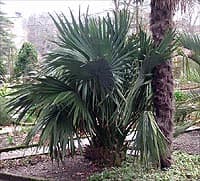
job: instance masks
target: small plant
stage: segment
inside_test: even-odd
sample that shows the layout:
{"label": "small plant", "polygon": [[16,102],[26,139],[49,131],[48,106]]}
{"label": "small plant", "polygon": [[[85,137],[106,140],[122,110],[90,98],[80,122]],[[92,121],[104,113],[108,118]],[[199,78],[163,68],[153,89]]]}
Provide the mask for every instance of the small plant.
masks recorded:
{"label": "small plant", "polygon": [[9,135],[7,138],[7,140],[9,144],[10,145],[14,144],[14,140],[13,136]]}
{"label": "small plant", "polygon": [[[56,43],[58,47],[46,56],[46,61],[43,68],[42,75],[28,84],[16,86],[19,89],[11,95],[15,96],[9,103],[10,111],[16,111],[12,114],[19,113],[17,122],[22,121],[25,116],[30,113],[37,116],[35,117],[36,124],[27,136],[26,143],[29,143],[34,135],[41,131],[39,143],[41,145],[49,144],[50,156],[59,160],[64,159],[67,146],[71,154],[75,154],[76,149],[74,139],[75,135],[80,142],[79,131],[85,132],[90,142],[89,148],[85,150],[85,156],[93,160],[103,162],[110,165],[120,165],[125,158],[125,154],[129,144],[125,140],[128,133],[136,130],[135,140],[133,148],[136,150],[140,160],[147,163],[150,159],[159,162],[161,156],[165,155],[166,149],[166,141],[154,118],[154,114],[152,111],[151,73],[155,66],[168,59],[170,54],[174,51],[174,41],[175,32],[169,32],[159,46],[155,48],[153,41],[142,29],[137,35],[131,36],[129,40],[129,30],[131,19],[130,13],[125,10],[123,10],[118,13],[116,12],[103,18],[99,17],[98,19],[86,16],[83,17],[79,16],[78,22],[71,11],[71,21],[64,15],[52,18],[59,32],[59,38]],[[95,150],[95,155],[90,153]]]}
{"label": "small plant", "polygon": [[178,90],[174,92],[175,100],[176,102],[185,101],[188,99],[188,95],[185,93],[181,91]]}

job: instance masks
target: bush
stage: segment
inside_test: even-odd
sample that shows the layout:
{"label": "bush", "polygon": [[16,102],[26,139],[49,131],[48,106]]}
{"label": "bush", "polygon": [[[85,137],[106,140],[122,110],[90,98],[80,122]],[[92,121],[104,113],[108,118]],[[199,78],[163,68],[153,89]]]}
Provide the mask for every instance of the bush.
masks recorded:
{"label": "bush", "polygon": [[37,55],[38,57],[37,52],[35,48],[31,43],[27,42],[25,42],[22,46],[18,54],[16,63],[15,64],[15,68],[14,73],[15,71],[15,76],[18,77],[23,76],[23,77],[27,76],[33,71],[34,71],[37,61],[38,63]]}

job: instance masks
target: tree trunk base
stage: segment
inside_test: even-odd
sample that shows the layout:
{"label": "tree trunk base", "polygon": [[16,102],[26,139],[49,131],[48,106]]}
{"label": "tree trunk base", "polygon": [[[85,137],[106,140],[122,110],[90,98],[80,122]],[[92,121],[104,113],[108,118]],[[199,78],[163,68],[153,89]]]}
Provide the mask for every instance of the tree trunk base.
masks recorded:
{"label": "tree trunk base", "polygon": [[172,161],[171,156],[170,156],[166,158],[161,158],[160,162],[161,160],[161,164],[160,167],[161,165],[161,170],[165,170],[164,171],[169,169],[171,166],[171,159]]}
{"label": "tree trunk base", "polygon": [[125,150],[121,151],[113,150],[108,149],[110,148],[98,147],[89,146],[85,148],[84,154],[85,158],[89,159],[90,160],[99,164],[101,164],[107,166],[121,166],[122,162],[126,159],[126,152]]}

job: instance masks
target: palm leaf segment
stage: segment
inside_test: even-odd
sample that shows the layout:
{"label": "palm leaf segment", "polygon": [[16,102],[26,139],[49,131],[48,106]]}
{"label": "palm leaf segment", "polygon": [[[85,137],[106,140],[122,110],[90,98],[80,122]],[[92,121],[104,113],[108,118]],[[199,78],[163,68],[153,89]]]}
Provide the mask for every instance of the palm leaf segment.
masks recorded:
{"label": "palm leaf segment", "polygon": [[183,47],[187,49],[192,51],[192,55],[188,58],[190,58],[194,61],[199,65],[200,65],[200,36],[198,34],[194,34],[182,33],[181,35],[180,33],[179,40],[180,42]]}

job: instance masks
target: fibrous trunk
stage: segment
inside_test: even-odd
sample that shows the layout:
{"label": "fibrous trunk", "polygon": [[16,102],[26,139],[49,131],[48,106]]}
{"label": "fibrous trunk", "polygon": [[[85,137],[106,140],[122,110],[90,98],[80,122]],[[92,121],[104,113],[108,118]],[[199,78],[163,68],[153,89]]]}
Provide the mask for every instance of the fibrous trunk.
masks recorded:
{"label": "fibrous trunk", "polygon": [[[154,106],[155,108],[156,120],[161,130],[167,139],[168,146],[167,155],[166,157],[160,157],[161,163],[161,168],[167,168],[171,166],[171,146],[172,142],[173,116],[173,81],[172,68],[172,64],[171,60],[168,60],[154,68],[153,73],[153,79],[152,84],[154,96],[153,97]],[[173,19],[173,8],[170,8],[169,4],[166,0],[161,1],[155,0],[151,0],[151,12],[150,19],[151,17],[150,26],[155,44],[157,47],[163,39],[165,35],[166,31],[172,28],[173,24],[172,17]]]}
{"label": "fibrous trunk", "polygon": [[[124,142],[125,136],[123,136],[119,134],[114,134],[115,136],[112,135],[104,129],[103,128],[99,128],[100,133],[101,132],[103,131],[104,134],[98,134],[92,137],[91,140],[91,144],[85,148],[85,150],[84,154],[86,158],[92,161],[94,161],[101,164],[109,166],[121,166],[122,162],[126,159],[127,144],[124,144]],[[118,131],[114,132],[117,133]]]}

